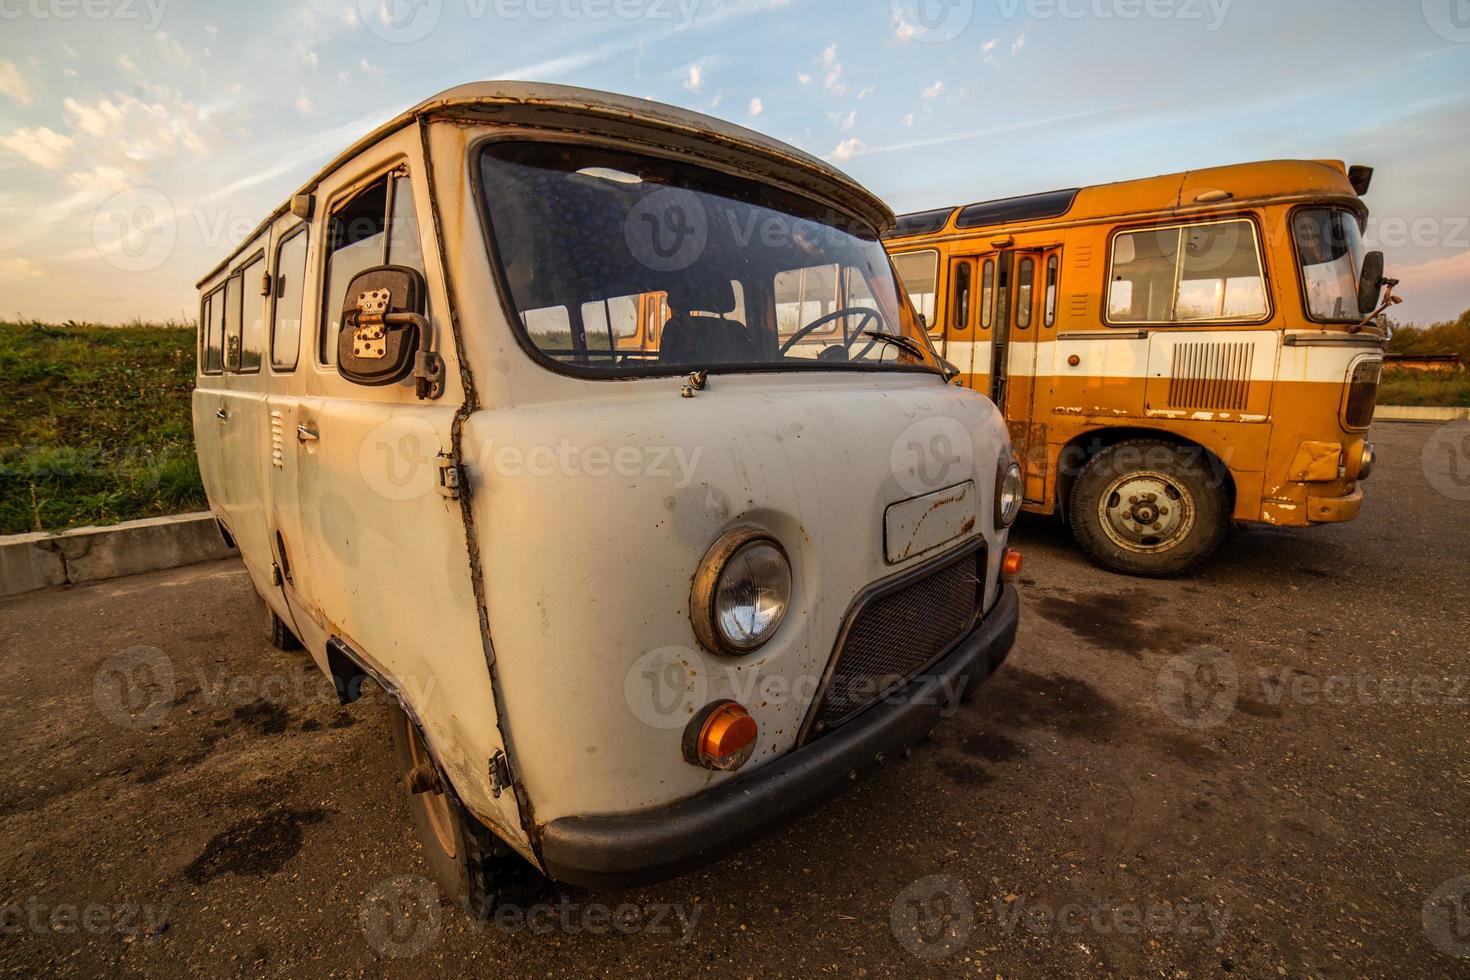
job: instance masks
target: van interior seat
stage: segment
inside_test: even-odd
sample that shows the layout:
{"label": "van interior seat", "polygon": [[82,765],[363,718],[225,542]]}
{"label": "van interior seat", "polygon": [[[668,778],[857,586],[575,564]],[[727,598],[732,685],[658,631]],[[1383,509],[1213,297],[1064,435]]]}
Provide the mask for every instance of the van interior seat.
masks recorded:
{"label": "van interior seat", "polygon": [[659,357],[660,363],[695,366],[723,363],[751,363],[763,360],[745,325],[727,316],[738,308],[733,284],[729,280],[705,282],[686,280],[668,289],[669,318],[662,331]]}

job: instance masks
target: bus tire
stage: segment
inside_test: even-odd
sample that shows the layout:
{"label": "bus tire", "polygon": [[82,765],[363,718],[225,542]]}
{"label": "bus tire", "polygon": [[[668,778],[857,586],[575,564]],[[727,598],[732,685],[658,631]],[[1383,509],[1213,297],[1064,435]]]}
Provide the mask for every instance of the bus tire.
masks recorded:
{"label": "bus tire", "polygon": [[1068,503],[1069,524],[1078,543],[1096,562],[1114,571],[1141,577],[1165,577],[1186,573],[1208,559],[1219,547],[1229,528],[1233,506],[1230,485],[1202,450],[1155,439],[1133,439],[1114,444],[1091,458],[1076,479]]}
{"label": "bus tire", "polygon": [[486,920],[493,916],[507,892],[534,889],[542,882],[540,874],[467,811],[430,756],[420,729],[396,700],[390,700],[388,715],[396,766],[409,797],[409,808],[430,876],[444,897],[474,919]]}

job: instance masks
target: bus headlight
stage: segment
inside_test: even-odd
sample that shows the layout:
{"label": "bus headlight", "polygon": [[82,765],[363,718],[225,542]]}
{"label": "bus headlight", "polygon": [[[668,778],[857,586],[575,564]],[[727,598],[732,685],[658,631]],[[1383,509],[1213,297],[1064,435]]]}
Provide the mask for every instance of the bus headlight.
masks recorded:
{"label": "bus headlight", "polygon": [[695,576],[691,598],[691,618],[698,641],[713,653],[735,656],[746,655],[768,642],[778,630],[791,603],[792,575],[789,561],[781,545],[767,533],[752,527],[741,527],[724,534],[707,553]]}
{"label": "bus headlight", "polygon": [[995,502],[995,526],[999,529],[1009,528],[1016,520],[1021,510],[1023,495],[1023,483],[1021,469],[1013,459],[1007,457],[1002,459],[997,478]]}

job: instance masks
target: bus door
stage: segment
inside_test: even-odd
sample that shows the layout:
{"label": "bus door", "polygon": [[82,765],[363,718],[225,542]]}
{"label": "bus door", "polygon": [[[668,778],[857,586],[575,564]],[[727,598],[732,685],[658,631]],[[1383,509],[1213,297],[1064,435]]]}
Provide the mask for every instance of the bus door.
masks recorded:
{"label": "bus door", "polygon": [[991,346],[994,323],[997,267],[996,255],[958,256],[950,260],[947,300],[940,315],[944,316],[945,357],[960,368],[962,385],[982,393],[991,394]]}
{"label": "bus door", "polygon": [[1047,451],[1047,421],[1050,414],[1052,355],[1057,308],[1060,249],[1050,248],[1005,250],[998,255],[995,361],[990,394],[1006,418],[1014,450],[1026,478],[1024,496],[1029,503],[1043,501],[1048,464]]}

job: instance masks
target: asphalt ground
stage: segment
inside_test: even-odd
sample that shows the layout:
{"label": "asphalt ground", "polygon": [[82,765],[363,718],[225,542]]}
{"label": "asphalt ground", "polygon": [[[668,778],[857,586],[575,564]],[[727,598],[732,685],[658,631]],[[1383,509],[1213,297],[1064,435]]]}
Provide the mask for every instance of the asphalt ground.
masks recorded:
{"label": "asphalt ground", "polygon": [[[276,652],[256,632],[247,575],[231,561],[0,600],[0,971],[28,974],[457,975],[651,975],[1300,976],[1470,975],[1470,666],[1470,426],[1391,424],[1374,429],[1381,459],[1357,523],[1299,531],[1254,527],[1235,532],[1212,564],[1190,578],[1158,582],[1121,578],[1090,566],[1056,523],[1024,518],[1012,541],[1026,552],[1021,637],[1000,674],[911,753],[796,825],[705,871],[646,889],[604,895],[533,884],[492,923],[476,923],[436,900],[391,759],[382,703],[338,707],[302,655]],[[144,710],[118,699],[117,670],[144,664],[172,696]]]}

